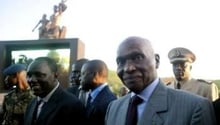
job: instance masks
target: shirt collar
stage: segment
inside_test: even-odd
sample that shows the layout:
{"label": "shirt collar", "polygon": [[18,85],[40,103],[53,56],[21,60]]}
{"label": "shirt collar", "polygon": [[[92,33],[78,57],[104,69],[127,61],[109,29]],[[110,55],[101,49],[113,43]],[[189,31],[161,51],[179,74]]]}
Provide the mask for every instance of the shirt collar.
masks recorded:
{"label": "shirt collar", "polygon": [[[153,82],[148,85],[140,94],[137,94],[137,95],[145,101],[147,102],[150,97],[152,94],[152,93],[158,84],[159,82],[159,78],[156,78]],[[135,94],[136,96],[136,93],[132,92],[131,95],[132,98]]]}
{"label": "shirt collar", "polygon": [[107,83],[105,83],[99,86],[90,93],[91,98],[92,96],[92,101],[93,101],[102,89],[106,86],[107,86]]}
{"label": "shirt collar", "polygon": [[192,77],[187,78],[189,79],[183,81],[179,81],[175,80],[174,84],[175,83],[176,86],[178,82],[179,83],[181,84],[179,85],[183,85],[183,84],[188,82],[188,81],[192,80]]}

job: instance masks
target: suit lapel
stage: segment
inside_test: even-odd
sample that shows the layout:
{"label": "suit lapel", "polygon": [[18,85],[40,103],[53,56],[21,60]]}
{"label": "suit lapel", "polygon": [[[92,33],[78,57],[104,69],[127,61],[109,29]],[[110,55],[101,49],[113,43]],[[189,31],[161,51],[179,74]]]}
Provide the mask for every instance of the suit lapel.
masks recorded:
{"label": "suit lapel", "polygon": [[147,107],[145,108],[143,113],[142,116],[141,120],[139,121],[138,125],[142,125],[148,123],[146,124],[151,124],[153,125],[155,124],[159,125],[163,124],[164,121],[161,119],[160,114],[162,112],[163,112],[167,111],[168,107],[167,97],[167,93],[168,95],[166,87],[160,82],[157,86],[149,99],[148,104],[147,102]]}
{"label": "suit lapel", "polygon": [[119,97],[118,100],[112,101],[109,106],[107,112],[106,119],[107,117],[106,121],[106,124],[111,125],[125,125],[126,121],[126,117],[129,103],[131,95],[130,93],[122,97]]}
{"label": "suit lapel", "polygon": [[94,100],[93,103],[93,105],[95,105],[103,102],[103,97],[107,96],[106,95],[107,89],[109,87],[105,86],[98,94]]}
{"label": "suit lapel", "polygon": [[43,122],[42,119],[51,115],[51,113],[55,111],[57,106],[59,105],[58,102],[59,104],[59,99],[62,91],[60,87],[59,86],[57,90],[56,90],[48,101],[49,102],[47,102],[43,105],[42,109],[38,118],[39,123]]}
{"label": "suit lapel", "polygon": [[131,95],[132,94],[128,94],[124,96],[124,100],[120,101],[122,102],[119,106],[121,107],[121,111],[119,112],[120,114],[120,118],[119,119],[120,125],[124,125],[126,123],[126,119],[128,107]]}
{"label": "suit lapel", "polygon": [[33,114],[31,115],[30,116],[30,121],[33,122],[34,118],[35,109],[37,105],[37,98],[35,98],[32,103],[32,106],[30,108],[30,114]]}
{"label": "suit lapel", "polygon": [[57,105],[53,104],[56,102],[50,102],[48,101],[44,106],[43,104],[42,111],[41,110],[40,114],[38,118],[39,123],[45,122],[42,120],[44,119],[45,121],[45,117],[47,117],[51,115],[56,109]]}
{"label": "suit lapel", "polygon": [[96,105],[102,103],[103,99],[102,101],[103,97],[105,97],[105,92],[107,88],[107,86],[105,86],[98,94],[93,101],[91,105],[87,110],[88,110],[87,113],[88,117],[89,116],[94,112],[95,112],[96,108]]}

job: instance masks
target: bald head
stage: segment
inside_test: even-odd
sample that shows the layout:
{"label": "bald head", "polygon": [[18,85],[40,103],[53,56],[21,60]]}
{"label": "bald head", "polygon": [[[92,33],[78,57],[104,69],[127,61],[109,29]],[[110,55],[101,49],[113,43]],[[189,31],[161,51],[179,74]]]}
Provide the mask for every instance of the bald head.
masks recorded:
{"label": "bald head", "polygon": [[81,72],[81,80],[82,88],[83,90],[87,90],[91,89],[92,90],[101,85],[102,84],[106,83],[107,82],[108,74],[108,70],[107,66],[105,62],[101,60],[92,60],[90,61],[89,61],[83,65]]}
{"label": "bald head", "polygon": [[132,49],[138,50],[142,49],[141,51],[146,54],[152,57],[153,59],[154,57],[154,51],[152,46],[149,40],[144,38],[135,36],[132,36],[127,38],[119,45],[117,53],[118,56],[124,48],[129,49],[127,50]]}
{"label": "bald head", "polygon": [[101,60],[93,60],[89,61],[87,64],[86,62],[86,67],[91,71],[96,72],[103,76],[104,77],[106,77],[107,79],[108,74],[108,70],[107,66],[105,62]]}
{"label": "bald head", "polygon": [[146,39],[141,37],[133,36],[125,39],[119,46],[117,52],[117,59],[116,57],[117,65],[117,73],[120,78],[123,82],[125,86],[126,86],[132,91],[136,93],[140,93],[143,89],[153,82],[157,77],[157,73],[156,69],[158,68],[159,59],[159,55],[154,53],[154,50],[149,40]]}

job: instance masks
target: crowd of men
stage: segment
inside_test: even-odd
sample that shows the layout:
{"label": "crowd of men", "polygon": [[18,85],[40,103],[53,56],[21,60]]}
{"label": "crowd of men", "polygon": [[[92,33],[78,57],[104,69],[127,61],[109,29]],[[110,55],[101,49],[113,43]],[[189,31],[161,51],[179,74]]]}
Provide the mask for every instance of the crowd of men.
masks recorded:
{"label": "crowd of men", "polygon": [[6,68],[3,72],[6,77],[5,82],[9,82],[15,86],[4,98],[2,110],[0,117],[0,121],[2,125],[74,125],[155,125],[161,124],[166,125],[215,125],[219,124],[220,102],[218,89],[215,83],[195,78],[191,75],[192,65],[196,58],[195,54],[191,50],[181,47],[172,48],[168,53],[168,58],[173,67],[173,71],[175,80],[165,84],[160,78],[157,70],[160,66],[160,56],[156,53],[149,40],[145,38],[137,36],[130,36],[122,41],[118,47],[116,59],[117,67],[117,74],[124,86],[121,89],[121,94],[119,98],[112,91],[107,83],[108,75],[108,67],[105,62],[99,59],[95,59],[91,60],[83,58],[75,61],[72,65],[71,80],[71,86],[67,88],[63,88],[58,78],[58,68],[55,60],[48,57],[39,57],[35,59],[26,67],[21,64],[14,64]]}

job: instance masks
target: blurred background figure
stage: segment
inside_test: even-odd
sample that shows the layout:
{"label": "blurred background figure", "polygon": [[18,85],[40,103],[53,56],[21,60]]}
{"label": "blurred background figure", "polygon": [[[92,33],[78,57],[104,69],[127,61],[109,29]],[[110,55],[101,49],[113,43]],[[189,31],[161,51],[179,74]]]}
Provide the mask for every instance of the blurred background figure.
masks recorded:
{"label": "blurred background figure", "polygon": [[126,95],[128,92],[129,94],[129,89],[127,87],[123,86],[120,88],[120,91],[119,95],[120,97]]}
{"label": "blurred background figure", "polygon": [[111,91],[107,83],[108,73],[108,68],[106,64],[106,63],[101,60],[91,60],[84,64],[81,71],[81,79],[82,89],[86,91],[91,90],[87,101],[86,110],[88,120],[88,124],[91,125],[104,125],[104,121],[107,108],[110,102],[116,99],[116,98],[115,94]]}
{"label": "blurred background figure", "polygon": [[71,87],[67,88],[67,91],[73,94],[79,98],[84,105],[86,105],[86,99],[87,101],[89,91],[82,90],[82,87],[80,83],[80,77],[81,69],[83,65],[84,64],[89,61],[88,59],[84,58],[78,60],[72,64],[71,79]]}
{"label": "blurred background figure", "polygon": [[173,81],[167,84],[167,86],[172,88],[177,89],[185,90],[192,93],[205,97],[212,101],[213,101],[219,98],[219,95],[217,85],[214,83],[206,81],[201,79],[197,79],[193,78],[191,72],[192,68],[192,64],[196,59],[196,57],[194,53],[190,50],[186,48],[181,47],[177,47],[172,49],[171,49],[168,54],[168,57],[173,67],[173,72],[175,77],[175,81]]}
{"label": "blurred background figure", "polygon": [[26,108],[29,103],[34,96],[32,94],[28,83],[26,77],[27,74],[25,65],[21,64],[12,64],[12,65],[6,68],[3,72],[3,73],[6,77],[5,78],[5,84],[9,85],[12,90],[4,97],[1,115],[2,123],[2,125],[23,125],[24,123],[24,114],[26,110]]}

